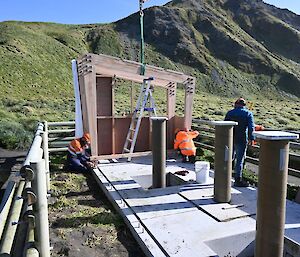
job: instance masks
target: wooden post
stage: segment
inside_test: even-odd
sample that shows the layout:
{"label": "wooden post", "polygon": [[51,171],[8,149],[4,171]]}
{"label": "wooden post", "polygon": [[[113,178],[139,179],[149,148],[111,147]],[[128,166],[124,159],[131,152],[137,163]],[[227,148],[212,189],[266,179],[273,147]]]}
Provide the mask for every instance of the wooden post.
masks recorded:
{"label": "wooden post", "polygon": [[185,116],[184,125],[185,128],[190,129],[192,124],[192,112],[193,98],[195,91],[195,79],[193,78],[189,78],[184,82],[185,88],[185,108],[184,112]]}
{"label": "wooden post", "polygon": [[116,148],[115,144],[116,146],[115,134],[116,130],[115,129],[115,108],[114,104],[115,100],[115,90],[116,82],[116,78],[115,75],[112,79],[112,89],[111,87],[112,93],[112,99],[111,103],[112,107],[112,153],[115,154],[116,152]]}
{"label": "wooden post", "polygon": [[84,115],[83,123],[83,127],[84,133],[90,133],[91,139],[91,152],[92,156],[97,156],[98,152],[97,123],[97,112],[96,89],[96,74],[94,66],[94,62],[91,55],[87,55],[84,63],[81,64],[79,71],[79,75],[80,91],[82,98],[82,107]]}
{"label": "wooden post", "polygon": [[176,88],[177,84],[175,83],[170,83],[169,87],[167,90],[167,111],[168,125],[167,130],[168,128],[167,135],[167,145],[169,148],[173,147],[173,142],[175,135],[174,131],[175,131],[175,118],[176,98]]}

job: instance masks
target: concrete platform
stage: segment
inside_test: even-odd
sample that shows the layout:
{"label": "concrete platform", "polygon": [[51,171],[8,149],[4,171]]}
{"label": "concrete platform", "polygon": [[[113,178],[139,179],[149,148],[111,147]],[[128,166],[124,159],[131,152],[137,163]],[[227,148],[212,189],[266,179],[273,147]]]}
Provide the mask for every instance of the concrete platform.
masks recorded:
{"label": "concrete platform", "polygon": [[[194,164],[182,163],[172,159],[168,160],[166,169],[170,183],[176,185],[161,189],[148,189],[152,183],[152,156],[135,158],[130,163],[120,159],[118,163],[104,162],[98,165],[98,169],[94,169],[94,174],[102,189],[122,216],[147,256],[180,256],[184,257],[191,256],[253,256],[254,251],[256,203],[256,196],[257,192],[255,188],[232,188],[232,200],[230,204],[218,204],[213,201],[213,179],[211,178],[208,184],[195,184]],[[285,234],[287,238],[285,251],[293,256],[300,256],[300,205],[287,200],[287,209]],[[185,170],[189,171],[187,176],[174,175],[175,171]]]}

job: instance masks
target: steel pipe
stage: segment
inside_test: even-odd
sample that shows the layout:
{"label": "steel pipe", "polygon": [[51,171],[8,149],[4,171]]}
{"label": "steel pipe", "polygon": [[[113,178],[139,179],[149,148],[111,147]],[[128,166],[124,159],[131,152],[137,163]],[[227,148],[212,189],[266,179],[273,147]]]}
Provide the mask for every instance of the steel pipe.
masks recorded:
{"label": "steel pipe", "polygon": [[36,248],[32,247],[33,248],[28,248],[26,251],[26,255],[24,256],[29,257],[38,257],[40,256],[38,250]]}
{"label": "steel pipe", "polygon": [[48,130],[48,134],[54,134],[67,133],[71,133],[75,132],[75,129],[57,129],[53,130]]}
{"label": "steel pipe", "polygon": [[52,137],[50,138],[48,137],[49,144],[50,142],[53,143],[57,141],[62,142],[69,142],[73,140],[74,139],[76,138],[74,137]]}
{"label": "steel pipe", "polygon": [[31,163],[36,175],[36,179],[32,180],[32,185],[33,189],[37,196],[37,201],[34,206],[34,210],[36,218],[36,234],[37,248],[39,252],[42,257],[50,257],[49,229],[48,213],[47,198],[47,183],[46,179],[45,160],[39,160],[41,161]]}
{"label": "steel pipe", "polygon": [[151,118],[152,124],[152,156],[153,160],[152,171],[152,188],[162,188],[166,187],[166,173],[165,169],[166,165],[166,124],[167,118],[165,117],[153,117]]}
{"label": "steel pipe", "polygon": [[68,146],[70,142],[68,141],[52,141],[54,142],[49,142],[49,147],[66,147]]}
{"label": "steel pipe", "polygon": [[54,152],[59,152],[68,151],[68,147],[64,147],[60,148],[50,148],[48,149],[49,153]]}
{"label": "steel pipe", "polygon": [[12,202],[16,186],[16,183],[13,181],[9,181],[4,194],[0,207],[0,240],[1,240],[3,232],[6,222],[9,212]]}
{"label": "steel pipe", "polygon": [[255,257],[263,257],[267,256],[278,257],[283,257],[284,237],[285,214],[286,204],[287,180],[288,171],[289,140],[297,138],[295,134],[272,131],[267,131],[263,132],[253,132],[260,141],[261,149],[259,157],[258,195],[257,202],[256,236]]}
{"label": "steel pipe", "polygon": [[8,220],[6,229],[5,230],[3,235],[3,239],[0,246],[0,255],[8,255],[10,256],[14,239],[18,225],[19,220],[24,200],[23,201],[22,194],[25,185],[25,181],[20,181],[14,201],[10,215]]}
{"label": "steel pipe", "polygon": [[[25,257],[39,257],[39,253],[35,246],[35,230],[34,232],[35,226],[35,220],[31,218],[28,218],[28,225],[26,241],[25,252]],[[28,212],[34,211],[33,210],[32,206],[28,206],[27,209]]]}
{"label": "steel pipe", "polygon": [[68,121],[66,122],[48,122],[48,125],[49,127],[54,126],[75,126],[75,121]]}
{"label": "steel pipe", "polygon": [[41,159],[43,154],[41,149],[42,141],[42,135],[44,127],[45,126],[41,123],[40,122],[37,129],[32,143],[30,148],[28,152],[25,160],[23,164],[23,166],[29,165],[30,162],[33,161]]}
{"label": "steel pipe", "polygon": [[43,144],[43,155],[45,162],[45,166],[47,181],[47,191],[50,191],[50,176],[49,159],[48,142],[48,126],[47,121],[44,121],[44,133],[42,134]]}

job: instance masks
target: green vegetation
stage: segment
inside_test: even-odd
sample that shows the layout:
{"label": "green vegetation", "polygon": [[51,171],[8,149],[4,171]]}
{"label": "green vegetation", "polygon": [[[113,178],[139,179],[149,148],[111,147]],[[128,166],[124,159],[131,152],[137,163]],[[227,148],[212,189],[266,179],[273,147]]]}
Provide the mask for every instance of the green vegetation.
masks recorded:
{"label": "green vegetation", "polygon": [[[111,210],[112,209],[108,202],[102,202],[86,197],[93,194],[92,188],[88,187],[88,183],[91,183],[90,173],[85,175],[68,172],[64,169],[65,155],[51,155],[51,188],[52,196],[55,200],[49,206],[50,212],[63,212],[59,219],[54,222],[55,227],[68,229],[69,228],[76,228],[84,226],[107,226],[113,228],[120,228],[124,225],[120,216]],[[96,190],[96,184],[94,189],[99,194],[99,190]],[[94,179],[92,183],[95,183]]]}
{"label": "green vegetation", "polygon": [[[298,61],[300,39],[294,24],[294,16],[290,13],[289,24],[279,18],[278,14],[270,11],[262,2],[259,10],[243,1],[227,1],[225,5],[220,1],[204,1],[196,5],[194,1],[171,1],[167,6],[150,8],[145,11],[145,39],[146,43],[145,58],[147,63],[194,75],[197,79],[194,112],[194,117],[205,119],[222,119],[236,97],[242,96],[254,103],[253,111],[257,122],[271,128],[300,129],[299,88],[300,67]],[[32,131],[39,120],[57,121],[74,119],[74,100],[72,84],[71,60],[87,52],[106,54],[137,61],[139,60],[139,37],[138,14],[134,14],[129,17],[112,24],[67,25],[51,23],[27,22],[0,22],[0,147],[11,148],[27,148],[31,140]],[[128,84],[119,81],[116,93],[116,113],[122,115],[130,111]],[[155,90],[155,98],[161,115],[165,113],[165,93],[160,90]],[[184,94],[183,90],[178,90],[176,113],[182,114]],[[277,33],[268,33],[268,29]],[[272,37],[276,34],[276,40]]]}

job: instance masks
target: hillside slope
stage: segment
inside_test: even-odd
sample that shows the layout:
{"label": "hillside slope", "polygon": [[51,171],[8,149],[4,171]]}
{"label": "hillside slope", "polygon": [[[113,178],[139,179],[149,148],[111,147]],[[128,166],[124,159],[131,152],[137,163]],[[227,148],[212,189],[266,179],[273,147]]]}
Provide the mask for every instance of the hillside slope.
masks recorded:
{"label": "hillside slope", "polygon": [[[242,96],[252,99],[291,99],[296,103],[300,96],[300,16],[264,3],[260,0],[174,0],[161,7],[153,7],[145,10],[145,23],[146,63],[185,72],[197,77],[197,93],[196,100],[202,98],[201,93],[209,93],[218,97],[231,97]],[[25,132],[32,128],[33,121],[42,119],[55,120],[73,119],[74,110],[71,67],[70,60],[88,52],[102,53],[137,61],[139,60],[139,14],[135,13],[126,18],[111,24],[67,25],[50,23],[0,22],[0,133],[2,138],[9,138],[5,146],[15,141],[21,142],[20,148],[30,140]],[[205,112],[205,108],[197,106],[195,115],[200,116]],[[293,118],[295,125],[299,117],[297,109]],[[21,137],[25,140],[16,140],[16,135]],[[287,121],[284,125],[290,125]],[[0,140],[0,145],[4,143]]]}
{"label": "hillside slope", "polygon": [[[218,1],[202,0],[174,0],[165,6],[148,9],[145,13],[145,38],[147,43],[164,56],[169,57],[171,61],[191,67],[200,72],[197,76],[203,78],[202,86],[210,91],[226,94],[244,94],[248,91],[252,92],[263,91],[260,93],[266,94],[266,90],[278,90],[300,96],[300,43],[299,16],[285,10],[281,11],[258,0],[249,0],[245,1],[237,0]],[[138,18],[135,14],[116,23],[116,29],[124,39],[123,44],[128,40],[138,40],[138,24],[133,25]]]}

